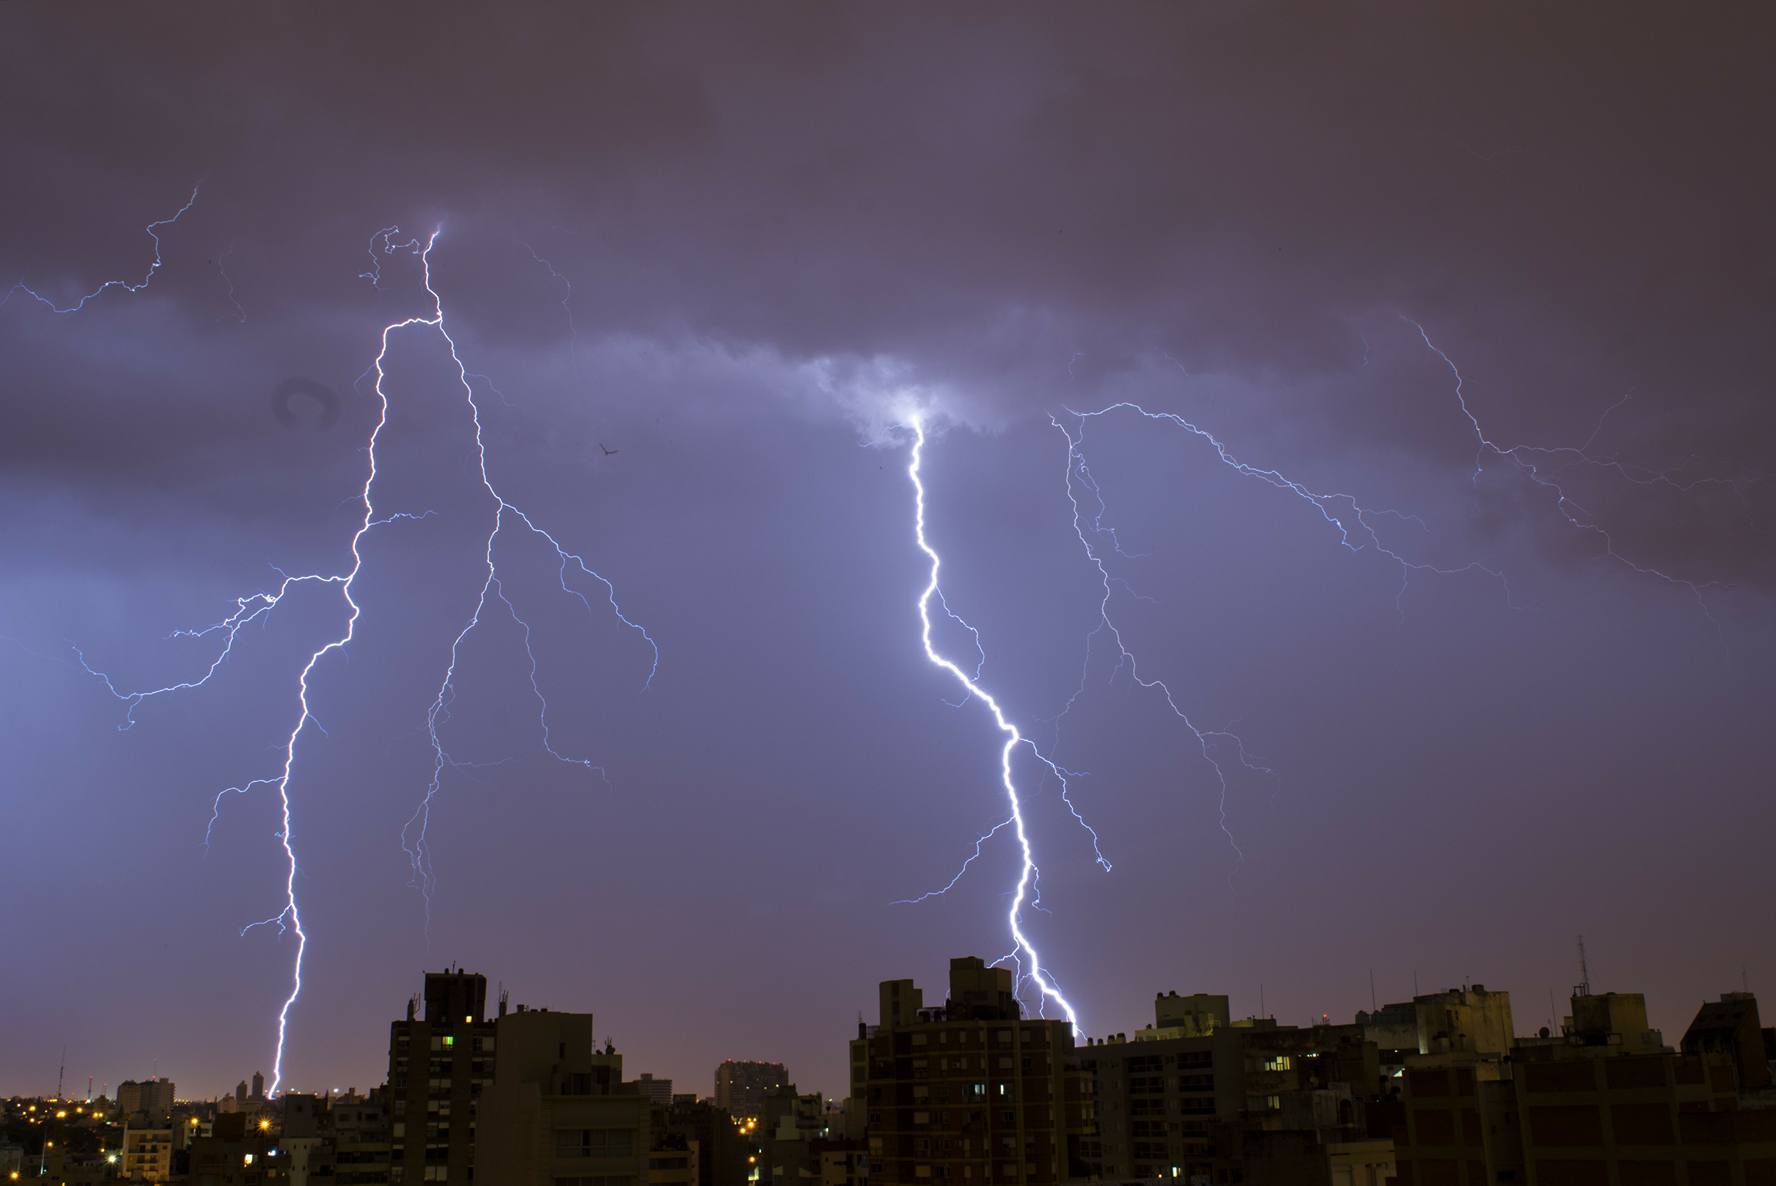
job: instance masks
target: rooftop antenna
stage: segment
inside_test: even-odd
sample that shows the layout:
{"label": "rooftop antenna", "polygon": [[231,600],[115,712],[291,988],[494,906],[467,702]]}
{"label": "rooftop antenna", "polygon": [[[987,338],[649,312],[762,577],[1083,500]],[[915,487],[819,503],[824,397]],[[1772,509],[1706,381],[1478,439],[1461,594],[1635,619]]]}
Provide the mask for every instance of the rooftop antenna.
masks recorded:
{"label": "rooftop antenna", "polygon": [[1369,968],[1369,983],[1371,998],[1372,1013],[1378,1011],[1374,975],[1373,968]]}
{"label": "rooftop antenna", "polygon": [[1265,1005],[1264,985],[1260,983],[1260,1009],[1259,1014],[1260,1018],[1268,1016]]}
{"label": "rooftop antenna", "polygon": [[1580,965],[1581,979],[1579,984],[1574,989],[1574,996],[1591,996],[1587,953],[1583,936],[1581,933],[1577,938],[1577,946]]}
{"label": "rooftop antenna", "polygon": [[60,1066],[58,1072],[58,1082],[56,1096],[58,1100],[63,1097],[63,1091],[65,1072],[66,1044],[62,1049]]}

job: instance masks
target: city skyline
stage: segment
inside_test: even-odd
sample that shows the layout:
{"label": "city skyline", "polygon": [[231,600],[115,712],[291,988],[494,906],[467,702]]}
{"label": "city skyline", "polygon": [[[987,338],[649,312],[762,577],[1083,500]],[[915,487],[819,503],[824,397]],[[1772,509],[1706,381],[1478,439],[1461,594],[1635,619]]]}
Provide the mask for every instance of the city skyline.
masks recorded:
{"label": "city skyline", "polygon": [[[1573,993],[1582,987],[1603,991],[1640,991],[1642,980],[1632,977],[1589,985],[1580,980],[1590,969],[1577,961],[1589,955],[1573,949],[1573,983],[1548,987],[1545,994],[1485,978],[1446,984],[1413,984],[1406,993],[1392,995],[1379,991],[1346,1015],[1309,1011],[1298,1016],[1284,1016],[1267,1006],[1269,989],[1249,1003],[1209,986],[1169,986],[1146,991],[1143,1010],[1110,1023],[1103,1031],[1082,1035],[1080,1042],[1130,1035],[1153,1023],[1153,1000],[1171,995],[1211,994],[1225,1000],[1228,1017],[1238,1020],[1272,1020],[1283,1026],[1311,1027],[1325,1023],[1345,1025],[1356,1015],[1408,1004],[1419,997],[1483,986],[1513,996],[1519,1036],[1531,1037],[1544,1025],[1558,1032]],[[635,1079],[646,1077],[673,1084],[675,1089],[719,1102],[719,1091],[705,1091],[705,1084],[729,1065],[783,1067],[788,1084],[830,1100],[844,1100],[847,1084],[816,1082],[795,1072],[767,1049],[726,1055],[709,1067],[667,1067],[631,1053],[649,1048],[656,1034],[627,1035],[601,1020],[596,1031],[597,1042],[614,1041]],[[1756,991],[1742,970],[1739,981],[1724,982],[1700,1000],[1679,1002],[1648,1000],[1647,1007],[1653,1028],[1672,1035],[1681,1033],[1698,1007],[1727,993]],[[107,1094],[114,1099],[123,1083],[184,1082],[179,1073],[161,1073],[159,1058],[153,1073],[111,1079],[73,1064],[58,1064],[51,1072],[74,1089],[92,1078],[95,1096]],[[385,1051],[365,1051],[358,1060],[368,1069],[365,1075],[330,1083],[289,1085],[289,1092],[324,1096],[332,1092],[366,1091],[386,1079]],[[263,1069],[242,1072],[235,1083],[180,1092],[180,1100],[214,1100],[247,1086],[251,1099],[263,1099]],[[506,993],[512,1006],[549,1011],[596,1012],[592,998],[531,1001],[513,993],[496,979],[489,979],[490,990]],[[447,974],[441,969],[414,975],[415,992],[388,1006],[391,1017],[408,999],[423,1001],[422,990],[427,980]],[[32,1085],[12,1087],[0,1085],[0,1096],[54,1096],[53,1090]],[[868,1014],[872,1005],[860,995],[853,1011]],[[841,1044],[848,1027],[824,1045]],[[479,969],[451,969],[449,973],[481,974]],[[63,1098],[84,1097],[84,1093],[68,1089]],[[934,971],[929,983],[943,982]]]}
{"label": "city skyline", "polygon": [[1013,958],[1026,1010],[1075,1008],[1085,1038],[1134,1028],[1155,991],[1208,992],[1294,1022],[1476,981],[1513,990],[1523,1020],[1572,987],[1582,933],[1597,983],[1645,992],[1656,1027],[1678,1029],[1700,1001],[1771,980],[1767,716],[1776,696],[1767,266],[1768,31],[1742,16],[1596,7],[1363,14],[1296,5],[875,11],[793,4],[757,13],[623,4],[482,18],[466,7],[254,14],[201,4],[172,21],[122,8],[97,32],[72,15],[25,3],[0,10],[0,86],[16,112],[0,269],[5,430],[0,432],[0,743],[8,757],[0,872],[12,990],[0,1027],[0,1092],[42,1090],[67,1051],[70,1081],[165,1074],[219,1091],[260,1070],[274,1091],[375,1083],[380,1035],[422,968],[474,967],[531,1004],[594,1011],[633,1068],[701,1089],[723,1058],[781,1062],[804,1090],[844,1091],[844,1040],[884,975],[937,984],[954,952]]}
{"label": "city skyline", "polygon": [[1226,994],[1155,993],[1149,1025],[1078,1043],[1069,1021],[1029,1017],[1015,997],[1013,971],[975,956],[953,957],[942,1001],[910,977],[880,981],[875,1023],[860,1016],[849,1045],[849,1089],[843,1100],[801,1092],[778,1063],[721,1063],[712,1100],[627,1071],[621,1050],[596,1041],[594,1014],[489,1000],[486,976],[455,967],[431,973],[389,1027],[387,1081],[363,1093],[266,1095],[262,1075],[216,1101],[188,1098],[167,1079],[122,1084],[116,1098],[4,1097],[0,1174],[88,1186],[115,1180],[226,1186],[383,1186],[410,1181],[564,1186],[590,1176],[658,1186],[908,1183],[978,1178],[1020,1186],[1065,1182],[1180,1180],[1384,1186],[1432,1181],[1563,1183],[1576,1176],[1753,1182],[1776,1163],[1776,1027],[1764,1027],[1755,993],[1730,991],[1702,1004],[1674,1043],[1650,1025],[1644,994],[1595,987],[1580,941],[1580,976],[1555,1027],[1520,1035],[1510,993],[1475,983],[1360,1012],[1351,1024],[1322,1017],[1302,1026],[1235,1016]]}

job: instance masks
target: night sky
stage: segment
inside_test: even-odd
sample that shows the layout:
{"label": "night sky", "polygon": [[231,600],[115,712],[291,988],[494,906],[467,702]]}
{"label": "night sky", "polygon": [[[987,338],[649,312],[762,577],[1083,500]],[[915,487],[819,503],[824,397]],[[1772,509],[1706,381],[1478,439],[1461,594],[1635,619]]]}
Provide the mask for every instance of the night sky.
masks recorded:
{"label": "night sky", "polygon": [[[1769,18],[1750,6],[1125,4],[0,7],[1,273],[63,303],[154,259],[143,225],[196,200],[140,290],[61,316],[17,290],[0,310],[0,1092],[161,1074],[199,1095],[269,1070],[292,936],[241,928],[282,908],[276,795],[229,795],[203,844],[218,790],[276,772],[299,672],[343,621],[337,590],[308,588],[242,634],[205,687],[129,709],[80,668],[73,645],[124,690],[202,674],[216,640],[172,636],[223,617],[278,572],[341,571],[378,406],[363,376],[386,323],[428,312],[415,259],[384,255],[379,287],[359,278],[379,228],[441,227],[431,274],[477,384],[491,474],[501,490],[614,582],[657,641],[561,593],[556,559],[537,537],[508,533],[501,570],[530,625],[556,749],[603,764],[609,780],[544,753],[519,627],[498,606],[463,643],[430,844],[438,880],[429,936],[401,828],[433,769],[425,716],[483,579],[493,508],[474,471],[473,424],[438,334],[393,335],[378,509],[436,513],[365,538],[355,642],[319,664],[290,789],[308,962],[291,1020],[286,1089],[373,1085],[420,971],[455,962],[504,982],[516,1001],[596,1013],[631,1072],[705,1092],[722,1057],[781,1059],[804,1089],[843,1095],[846,1039],[892,977],[939,995],[949,957],[1008,948],[1015,847],[1001,833],[947,898],[893,904],[941,885],[1002,816],[997,733],[919,651],[908,408],[925,409],[931,533],[950,606],[980,628],[985,684],[1074,779],[1074,800],[1101,836],[1111,872],[1053,786],[1021,762],[1044,909],[1025,924],[1093,1035],[1134,1030],[1161,989],[1219,991],[1294,1024],[1468,981],[1511,990],[1521,1032],[1577,981],[1579,932],[1598,988],[1646,993],[1673,1041],[1705,995],[1774,991],[1770,712],[1776,703]],[[1267,775],[1231,764],[1223,801],[1194,738],[1097,638],[1099,579],[1073,534],[1066,439],[1049,421],[1123,400],[1190,417],[1253,465],[1402,514],[1373,521],[1392,550],[1457,576],[1341,548],[1337,531],[1301,499],[1223,466],[1203,439],[1126,413],[1084,429],[1121,555],[1112,610],[1148,676],[1204,729],[1234,728]],[[1481,459],[1461,395],[1499,446],[1587,447]]]}

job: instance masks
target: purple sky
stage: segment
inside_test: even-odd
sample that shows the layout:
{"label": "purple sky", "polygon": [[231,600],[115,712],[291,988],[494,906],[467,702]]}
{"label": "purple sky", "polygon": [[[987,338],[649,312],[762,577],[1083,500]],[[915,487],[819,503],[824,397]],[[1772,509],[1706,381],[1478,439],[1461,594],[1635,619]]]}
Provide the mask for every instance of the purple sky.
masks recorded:
{"label": "purple sky", "polygon": [[[1472,979],[1511,990],[1526,1033],[1577,977],[1574,934],[1585,933],[1598,987],[1642,991],[1672,1040],[1705,995],[1773,984],[1769,719],[1775,701],[1770,390],[1771,27],[1668,9],[1217,5],[1037,8],[537,6],[521,18],[463,6],[119,7],[105,16],[18,3],[0,9],[7,170],[0,272],[62,302],[151,262],[144,226],[202,187],[147,290],[109,292],[67,317],[16,293],[0,310],[5,428],[0,433],[0,733],[6,978],[0,1092],[51,1089],[64,1043],[71,1083],[162,1073],[202,1095],[269,1066],[291,937],[238,928],[279,910],[283,876],[273,795],[229,796],[204,851],[215,791],[275,771],[302,661],[341,624],[332,592],[292,594],[203,689],[141,706],[134,730],[68,644],[130,688],[193,677],[215,647],[170,633],[214,621],[276,575],[344,565],[376,406],[360,376],[386,322],[427,311],[411,256],[386,256],[380,291],[358,277],[377,228],[443,229],[432,274],[482,398],[491,473],[504,492],[607,575],[663,652],[651,689],[645,643],[561,593],[547,548],[506,536],[506,589],[530,620],[555,745],[607,766],[609,782],[543,753],[520,632],[498,612],[465,642],[444,740],[472,768],[447,771],[431,832],[438,887],[429,936],[399,837],[431,774],[425,714],[477,592],[492,508],[474,475],[472,427],[441,338],[416,328],[392,342],[378,508],[437,513],[367,537],[357,642],[319,665],[291,789],[309,953],[285,1068],[292,1090],[380,1082],[387,1029],[426,968],[461,962],[533,1004],[595,1011],[630,1063],[704,1092],[721,1057],[780,1058],[804,1088],[843,1093],[846,1040],[879,979],[912,975],[937,997],[951,955],[1000,955],[1016,852],[1002,835],[944,900],[892,905],[943,883],[1003,811],[992,722],[921,656],[904,408],[928,409],[930,524],[950,605],[980,628],[992,693],[1062,764],[1115,869],[1104,874],[1053,788],[1022,768],[1045,909],[1025,922],[1093,1035],[1138,1027],[1156,990],[1221,991],[1292,1023],[1396,998]],[[1128,399],[1193,418],[1249,463],[1421,518],[1374,520],[1387,544],[1417,563],[1506,573],[1412,574],[1371,548],[1352,554],[1310,505],[1221,465],[1205,441],[1128,414],[1090,421],[1088,453],[1127,557],[1109,556],[1124,637],[1203,728],[1235,728],[1274,777],[1235,769],[1225,801],[1191,734],[1098,643],[1069,718],[1100,593],[1066,503],[1067,443],[1048,415]],[[1461,371],[1467,406],[1498,445],[1588,446],[1590,455],[1521,453],[1570,503],[1496,455],[1481,468],[1451,371],[1402,317],[1415,319]],[[279,413],[278,387],[296,378],[338,393],[333,423],[300,398]]]}

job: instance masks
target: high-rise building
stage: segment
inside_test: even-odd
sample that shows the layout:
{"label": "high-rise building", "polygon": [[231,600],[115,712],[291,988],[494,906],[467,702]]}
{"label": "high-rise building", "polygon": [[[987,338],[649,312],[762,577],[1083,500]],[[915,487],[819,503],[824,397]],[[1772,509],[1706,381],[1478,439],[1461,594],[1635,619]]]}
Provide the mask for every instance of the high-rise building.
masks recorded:
{"label": "high-rise building", "polygon": [[265,1099],[265,1080],[262,1072],[255,1072],[252,1077],[251,1099],[256,1101]]}
{"label": "high-rise building", "polygon": [[672,1101],[673,1080],[657,1078],[648,1073],[642,1073],[634,1083],[635,1088],[656,1108],[669,1108]]}
{"label": "high-rise building", "polygon": [[1392,1115],[1374,1105],[1381,1079],[1376,1049],[1358,1026],[1280,1027],[1273,1019],[1228,1020],[1226,997],[1166,994],[1156,999],[1156,1025],[1137,1031],[1132,1042],[1121,1033],[1078,1049],[1078,1062],[1093,1078],[1097,1138],[1096,1167],[1105,1180],[1166,1178],[1189,1184],[1241,1180],[1249,1182],[1340,1181],[1337,1169],[1362,1170],[1348,1179],[1359,1183],[1389,1178],[1393,1169]]}
{"label": "high-rise building", "polygon": [[789,1077],[783,1064],[773,1062],[726,1060],[716,1068],[714,1080],[714,1100],[717,1106],[725,1109],[735,1117],[756,1117],[762,1115],[766,1095],[789,1083]]}
{"label": "high-rise building", "polygon": [[479,1095],[494,1076],[495,1022],[485,1018],[486,977],[454,969],[425,975],[422,1015],[419,1000],[409,1000],[406,1019],[391,1023],[388,1078],[392,1156],[390,1182],[399,1186],[418,1186],[423,1183],[469,1186],[475,1182],[476,1114]]}
{"label": "high-rise building", "polygon": [[592,1015],[520,1008],[498,1019],[494,1079],[479,1101],[477,1168],[481,1181],[499,1186],[647,1186],[650,1166],[650,1102],[632,1085],[622,1084],[622,1058],[614,1049],[594,1050]]}
{"label": "high-rise building", "polygon": [[144,1127],[164,1126],[171,1115],[174,1103],[174,1084],[169,1080],[152,1079],[147,1081],[124,1080],[118,1087],[117,1102],[119,1111],[126,1122],[134,1122]]}
{"label": "high-rise building", "polygon": [[1073,1063],[1074,1039],[1066,1021],[1026,1019],[1012,990],[1011,972],[971,957],[951,960],[949,996],[942,1008],[924,1008],[921,991],[908,979],[880,985],[880,1021],[875,1027],[861,1025],[851,1047],[851,1106],[864,1109],[870,1182],[889,1186],[976,1183],[997,1186],[1047,1186],[1087,1174],[1087,1145],[1093,1122],[1089,1077]]}

